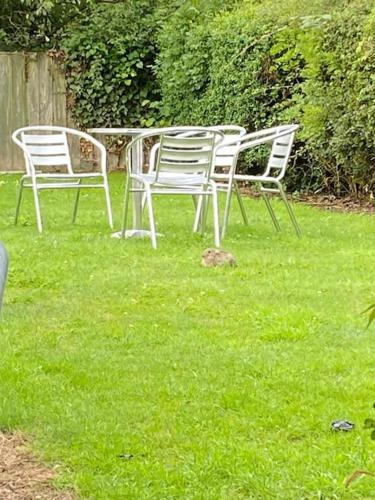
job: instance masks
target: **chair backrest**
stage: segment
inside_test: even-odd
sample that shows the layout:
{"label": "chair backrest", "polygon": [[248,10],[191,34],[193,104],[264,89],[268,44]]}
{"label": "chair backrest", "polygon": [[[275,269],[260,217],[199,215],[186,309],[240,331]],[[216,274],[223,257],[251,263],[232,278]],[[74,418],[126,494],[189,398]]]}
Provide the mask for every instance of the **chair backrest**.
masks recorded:
{"label": "chair backrest", "polygon": [[283,179],[289,159],[294,140],[295,132],[299,126],[293,125],[282,125],[284,126],[275,127],[275,138],[273,139],[272,146],[266,169],[265,173],[266,177],[270,175],[275,176],[279,179]]}
{"label": "chair backrest", "polygon": [[[214,165],[216,167],[231,167],[233,163],[234,158],[237,151],[237,145],[233,145],[233,140],[238,137],[239,139],[246,134],[246,128],[236,125],[219,125],[217,126],[210,127],[210,129],[219,131],[224,134],[224,139],[216,151]],[[226,146],[225,143],[230,141],[231,145]]]}
{"label": "chair backrest", "polygon": [[201,127],[193,127],[189,130],[177,127],[164,132],[160,136],[160,144],[156,164],[156,181],[160,173],[189,174],[199,174],[204,176],[208,179],[210,175],[213,163],[216,146],[223,140],[223,135],[221,132]]}
{"label": "chair backrest", "polygon": [[271,176],[277,180],[281,180],[285,173],[291,151],[293,144],[295,133],[299,126],[295,124],[289,124],[265,129],[250,133],[240,137],[239,141],[236,141],[237,145],[237,150],[235,155],[233,171],[237,161],[239,153],[246,151],[261,145],[271,145],[271,149],[266,168],[262,176]]}
{"label": "chair backrest", "polygon": [[30,176],[37,167],[49,167],[61,169],[61,167],[65,167],[65,169],[69,174],[73,174],[66,131],[55,131],[47,128],[43,129],[36,127],[28,127],[20,130],[17,138],[21,144],[17,144],[23,148],[27,172]]}
{"label": "chair backrest", "polygon": [[24,127],[13,132],[12,140],[23,150],[25,161],[27,175],[34,175],[37,167],[50,167],[47,171],[53,171],[60,170],[64,167],[64,173],[73,174],[73,170],[69,148],[68,135],[77,137],[88,141],[100,150],[101,155],[100,162],[101,169],[105,174],[106,168],[106,155],[104,146],[95,139],[86,133],[65,127],[53,126],[45,126],[41,125]]}

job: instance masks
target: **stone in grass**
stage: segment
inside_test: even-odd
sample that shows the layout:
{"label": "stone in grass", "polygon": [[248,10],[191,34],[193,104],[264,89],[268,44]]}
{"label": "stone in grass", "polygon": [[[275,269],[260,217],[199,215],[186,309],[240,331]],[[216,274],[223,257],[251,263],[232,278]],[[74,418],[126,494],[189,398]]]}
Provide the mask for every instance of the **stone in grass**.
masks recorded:
{"label": "stone in grass", "polygon": [[353,430],[355,426],[354,424],[348,421],[344,420],[335,420],[337,421],[333,421],[331,425],[331,429],[334,431],[345,431],[345,432]]}
{"label": "stone in grass", "polygon": [[224,250],[213,248],[209,248],[203,251],[201,264],[205,267],[223,266],[225,265],[232,266],[236,266],[236,260],[234,256],[229,252]]}

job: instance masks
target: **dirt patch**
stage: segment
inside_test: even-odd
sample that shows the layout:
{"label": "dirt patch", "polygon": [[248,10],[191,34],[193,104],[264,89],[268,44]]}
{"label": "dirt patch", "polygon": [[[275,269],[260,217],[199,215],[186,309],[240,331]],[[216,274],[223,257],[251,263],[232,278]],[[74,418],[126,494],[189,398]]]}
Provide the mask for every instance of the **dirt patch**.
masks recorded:
{"label": "dirt patch", "polygon": [[[357,199],[349,197],[337,197],[333,195],[311,195],[301,194],[295,197],[288,195],[290,199],[316,207],[327,210],[345,212],[358,212],[375,214],[375,200],[367,199]],[[241,192],[246,195],[251,197],[258,198],[262,194],[247,187],[241,187]]]}
{"label": "dirt patch", "polygon": [[328,210],[344,212],[358,212],[375,214],[375,201],[367,200],[355,199],[348,197],[339,198],[331,195],[300,195],[297,200],[309,205]]}
{"label": "dirt patch", "polygon": [[38,462],[31,454],[26,445],[26,440],[18,433],[0,433],[0,500],[72,500],[78,497],[70,491],[60,491],[53,488],[51,481],[56,475],[55,471]]}

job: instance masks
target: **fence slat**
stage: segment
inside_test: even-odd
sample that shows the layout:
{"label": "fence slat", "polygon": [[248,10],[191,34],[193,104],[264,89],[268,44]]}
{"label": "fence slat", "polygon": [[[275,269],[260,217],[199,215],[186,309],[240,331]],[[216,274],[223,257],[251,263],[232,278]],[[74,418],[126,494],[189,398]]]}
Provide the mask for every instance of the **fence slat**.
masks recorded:
{"label": "fence slat", "polygon": [[39,83],[39,93],[40,97],[39,108],[39,124],[43,125],[46,124],[53,124],[53,115],[52,111],[53,107],[52,102],[53,97],[52,94],[52,78],[51,74],[49,70],[49,58],[45,56],[45,54],[40,53],[37,58]]}
{"label": "fence slat", "polygon": [[11,141],[11,133],[22,124],[27,122],[26,84],[25,61],[24,55],[20,53],[15,53],[10,57],[12,65],[12,95],[10,123],[11,129],[8,134],[9,140],[11,145],[12,155],[11,168],[15,170],[23,170],[24,160],[22,151],[17,147],[15,147]]}
{"label": "fence slat", "polygon": [[65,77],[61,70],[53,60],[54,59],[50,58],[49,70],[51,75],[52,81],[52,88],[53,124],[61,126],[67,125],[67,114],[66,91],[66,86]]}
{"label": "fence slat", "polygon": [[0,111],[1,115],[0,126],[0,171],[23,170],[24,166],[22,154],[16,146],[12,144],[10,137],[13,131],[18,128],[29,125],[56,125],[67,126],[68,119],[66,108],[66,89],[65,78],[53,59],[44,53],[22,53],[0,52]]}
{"label": "fence slat", "polygon": [[5,54],[0,54],[0,111],[1,115],[0,126],[0,164],[3,170],[12,170],[12,147],[9,139],[9,135],[12,124],[11,122],[12,100],[12,71],[11,58]]}
{"label": "fence slat", "polygon": [[33,53],[28,53],[25,57],[26,87],[27,101],[27,118],[28,120],[27,125],[35,125],[39,124],[39,104],[40,100],[39,85],[39,77],[37,61],[37,54]]}

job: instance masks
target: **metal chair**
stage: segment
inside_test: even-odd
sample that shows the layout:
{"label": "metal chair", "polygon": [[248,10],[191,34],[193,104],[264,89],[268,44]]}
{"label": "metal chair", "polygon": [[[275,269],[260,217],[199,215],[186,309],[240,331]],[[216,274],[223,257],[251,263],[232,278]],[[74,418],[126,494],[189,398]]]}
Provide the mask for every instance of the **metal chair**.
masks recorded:
{"label": "metal chair", "polygon": [[[241,197],[238,185],[239,181],[259,184],[261,193],[276,230],[280,232],[281,228],[269,199],[269,194],[279,194],[281,197],[287,209],[291,221],[295,229],[297,236],[301,236],[301,231],[284,191],[282,181],[285,175],[288,162],[293,144],[295,132],[300,126],[292,124],[275,127],[243,135],[242,136],[224,144],[219,145],[216,154],[220,156],[220,148],[224,149],[231,145],[235,148],[232,158],[232,163],[227,173],[223,173],[213,172],[212,177],[217,183],[218,190],[226,192],[226,201],[221,238],[223,238],[227,229],[232,193],[234,190],[239,201]],[[236,173],[237,162],[240,154],[250,149],[265,144],[271,144],[271,150],[265,170],[261,175],[254,175],[240,174]],[[240,201],[241,212],[246,224],[247,220],[243,205]]]}
{"label": "metal chair", "polygon": [[[233,145],[233,140],[238,139],[246,134],[246,130],[244,127],[230,124],[231,125],[221,125],[206,127],[209,129],[221,132],[224,136],[219,148],[218,147],[215,153],[215,157],[213,167],[213,175],[223,171],[228,174],[233,162],[234,154],[235,156],[238,143]],[[198,230],[201,220],[202,204],[203,200],[201,196],[198,200],[194,195],[193,198],[194,204],[197,211],[197,216],[194,223],[194,232]],[[154,171],[155,167],[157,154],[160,146],[160,142],[154,144],[150,151],[149,166],[149,173]],[[239,190],[236,188],[236,193],[242,216],[245,224],[247,225],[248,221],[246,213]],[[188,137],[192,132],[182,132],[181,137]],[[142,206],[145,207],[145,196],[142,202]],[[227,147],[226,143],[231,143]],[[234,180],[234,186],[236,186],[236,182]],[[219,183],[216,187],[220,188]]]}
{"label": "metal chair", "polygon": [[[218,174],[223,174],[225,178],[229,175],[237,149],[240,143],[239,139],[246,134],[246,130],[244,127],[236,125],[219,125],[215,126],[209,126],[210,129],[219,131],[224,134],[224,138],[222,142],[216,150],[212,176],[216,176],[216,183],[219,191],[226,187],[219,183],[222,180]],[[247,216],[239,190],[236,181],[233,179],[233,185],[244,223],[248,226],[248,221]],[[201,197],[196,205],[197,215],[195,223],[195,229],[197,230],[201,220],[202,204],[203,200]]]}
{"label": "metal chair", "polygon": [[[77,214],[79,197],[81,189],[92,188],[103,188],[105,193],[108,221],[111,228],[113,227],[113,222],[106,168],[106,152],[104,146],[98,141],[86,133],[65,127],[53,126],[31,126],[18,129],[12,135],[12,139],[23,151],[25,160],[26,174],[21,178],[20,183],[16,209],[15,222],[17,224],[20,206],[22,198],[23,188],[31,188],[33,192],[38,231],[42,232],[43,228],[40,210],[39,195],[39,190],[72,188],[77,189],[73,213],[73,223],[75,222]],[[99,171],[81,172],[75,172],[73,169],[68,141],[70,134],[88,142],[99,151]],[[41,166],[44,171],[37,171]]]}
{"label": "metal chair", "polygon": [[[215,130],[211,130],[205,127],[170,127],[143,134],[135,138],[126,148],[127,170],[128,172],[125,191],[123,224],[122,229],[122,236],[125,237],[130,193],[141,193],[145,198],[148,209],[152,246],[157,249],[156,233],[152,202],[152,195],[171,195],[212,196],[215,243],[216,247],[220,245],[220,236],[216,184],[210,179],[216,146],[223,140],[223,134]],[[137,173],[132,170],[131,159],[131,149],[137,146],[138,142],[150,137],[159,137],[158,148],[155,148],[153,168],[146,173]],[[201,224],[202,234],[205,229],[205,224]]]}

